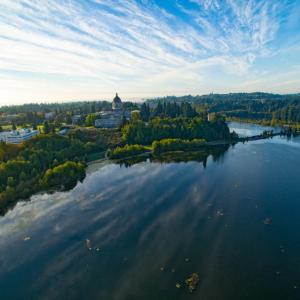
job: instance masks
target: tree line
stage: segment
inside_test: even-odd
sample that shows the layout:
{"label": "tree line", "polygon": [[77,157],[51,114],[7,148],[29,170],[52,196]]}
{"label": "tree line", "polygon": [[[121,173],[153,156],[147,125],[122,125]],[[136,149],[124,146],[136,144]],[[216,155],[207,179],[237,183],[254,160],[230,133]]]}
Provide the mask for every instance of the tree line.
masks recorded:
{"label": "tree line", "polygon": [[140,110],[140,117],[142,121],[147,122],[152,118],[158,117],[163,118],[169,117],[170,118],[182,117],[191,118],[198,116],[198,114],[194,108],[190,103],[186,102],[185,102],[178,104],[176,102],[170,103],[172,102],[165,102],[161,103],[160,100],[155,106],[151,108],[149,104],[145,102],[141,105]]}
{"label": "tree line", "polygon": [[190,95],[179,97],[172,96],[161,98],[147,100],[146,103],[152,107],[160,105],[168,106],[175,103],[179,104],[185,102],[190,103],[197,112],[204,111],[211,113],[217,113],[222,114],[228,118],[234,118],[243,120],[264,121],[268,122],[270,124],[291,124],[300,123],[300,94],[282,95],[256,92],[258,93],[241,93],[219,94],[214,94],[199,96],[190,96]]}
{"label": "tree line", "polygon": [[224,119],[220,118],[210,122],[200,117],[189,118],[180,117],[176,118],[155,118],[146,123],[140,120],[125,125],[122,129],[122,135],[124,143],[129,144],[133,144],[150,145],[153,141],[167,138],[194,139],[204,139],[208,141],[230,139],[231,137],[230,131]]}

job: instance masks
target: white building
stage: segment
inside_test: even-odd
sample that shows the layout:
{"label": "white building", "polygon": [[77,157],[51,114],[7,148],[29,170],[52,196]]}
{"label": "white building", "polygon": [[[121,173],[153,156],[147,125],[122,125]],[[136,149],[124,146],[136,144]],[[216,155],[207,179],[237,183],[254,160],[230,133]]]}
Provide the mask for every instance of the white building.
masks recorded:
{"label": "white building", "polygon": [[121,125],[122,121],[122,112],[110,111],[106,111],[108,112],[100,112],[100,119],[95,120],[95,127],[100,128],[115,128]]}
{"label": "white building", "polygon": [[17,130],[13,131],[3,132],[0,133],[0,141],[10,144],[20,144],[38,135],[40,131],[36,130],[32,130],[24,128],[24,129]]}
{"label": "white building", "polygon": [[116,95],[112,102],[112,109],[113,110],[100,112],[100,118],[96,120],[95,121],[95,127],[100,128],[116,128],[121,125],[124,117],[128,120],[130,119],[130,112],[127,111],[123,109],[123,105],[122,101],[118,95],[117,93]]}

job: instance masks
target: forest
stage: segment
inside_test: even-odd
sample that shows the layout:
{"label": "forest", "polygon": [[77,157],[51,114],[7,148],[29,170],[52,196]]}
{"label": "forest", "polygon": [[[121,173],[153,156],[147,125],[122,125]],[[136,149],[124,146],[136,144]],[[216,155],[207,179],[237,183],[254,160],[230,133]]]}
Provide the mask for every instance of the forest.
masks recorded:
{"label": "forest", "polygon": [[8,145],[4,143],[0,143],[0,211],[6,209],[8,205],[18,199],[23,199],[28,197],[34,193],[46,189],[63,189],[71,187],[79,180],[84,179],[85,169],[85,163],[88,154],[95,150],[93,143],[84,143],[77,139],[70,139],[56,135],[50,134],[48,135],[41,135],[21,145]]}
{"label": "forest", "polygon": [[259,92],[255,93],[241,93],[219,94],[214,94],[199,96],[184,96],[180,97],[172,96],[147,100],[146,103],[150,106],[165,105],[165,106],[176,103],[181,103],[186,102],[191,104],[197,112],[220,113],[228,119],[233,118],[243,120],[258,122],[264,121],[267,124],[283,124],[294,125],[300,122],[300,94],[293,94],[285,95],[262,93]]}
{"label": "forest", "polygon": [[138,120],[138,121],[129,123],[122,128],[123,138],[124,143],[129,144],[133,144],[150,145],[153,141],[167,138],[192,139],[205,139],[206,141],[230,139],[231,135],[228,127],[224,119],[220,118],[210,122],[200,117],[189,118],[179,117],[177,118],[152,118],[148,123]]}

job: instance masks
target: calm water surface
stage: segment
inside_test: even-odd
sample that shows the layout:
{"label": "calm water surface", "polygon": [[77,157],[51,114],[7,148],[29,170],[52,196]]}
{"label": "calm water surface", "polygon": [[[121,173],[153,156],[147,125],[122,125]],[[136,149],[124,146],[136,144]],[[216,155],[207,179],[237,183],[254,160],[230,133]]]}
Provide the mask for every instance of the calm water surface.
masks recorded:
{"label": "calm water surface", "polygon": [[[30,202],[22,202],[0,219],[0,299],[86,299],[120,300],[187,299],[223,300],[266,299],[300,299],[300,138],[288,139],[277,137],[272,139],[236,145],[217,157],[209,157],[206,164],[194,161],[177,163],[156,163],[144,162],[128,167],[111,164],[93,167],[84,182],[70,192],[33,196]],[[193,272],[199,273],[200,281],[197,291],[193,294],[188,293],[183,282]],[[230,123],[231,128],[257,133],[265,129],[259,126]],[[181,283],[184,288],[176,289],[176,283]],[[266,218],[270,219],[267,224],[263,224]]]}

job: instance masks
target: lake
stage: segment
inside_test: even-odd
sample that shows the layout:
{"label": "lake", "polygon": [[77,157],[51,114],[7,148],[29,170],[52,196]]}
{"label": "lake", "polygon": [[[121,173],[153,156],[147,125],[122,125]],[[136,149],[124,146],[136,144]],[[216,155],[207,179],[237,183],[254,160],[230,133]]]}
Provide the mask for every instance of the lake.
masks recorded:
{"label": "lake", "polygon": [[[72,191],[32,196],[30,201],[20,202],[4,216],[0,217],[0,299],[54,299],[157,300],[192,299],[221,300],[300,299],[300,137],[290,139],[276,137],[272,139],[239,144],[203,159],[180,162],[141,162],[130,166],[108,163],[91,166],[84,182],[78,184]],[[231,130],[256,134],[266,129],[257,125],[230,123]],[[187,290],[184,282],[193,273],[198,273],[200,280],[197,290],[192,294]],[[181,288],[176,287],[177,282]]]}

